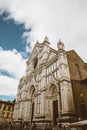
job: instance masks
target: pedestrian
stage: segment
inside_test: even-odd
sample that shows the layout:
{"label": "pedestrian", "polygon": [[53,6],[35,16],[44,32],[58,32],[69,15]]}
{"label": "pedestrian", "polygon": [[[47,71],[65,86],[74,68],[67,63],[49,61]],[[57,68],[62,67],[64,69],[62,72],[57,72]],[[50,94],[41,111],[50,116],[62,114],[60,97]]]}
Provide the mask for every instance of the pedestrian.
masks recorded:
{"label": "pedestrian", "polygon": [[36,125],[37,124],[33,123],[31,130],[36,130]]}
{"label": "pedestrian", "polygon": [[49,122],[47,125],[47,130],[52,130],[51,124]]}
{"label": "pedestrian", "polygon": [[47,123],[46,123],[43,129],[43,130],[47,130]]}
{"label": "pedestrian", "polygon": [[64,126],[63,129],[66,130],[66,126]]}
{"label": "pedestrian", "polygon": [[0,130],[2,130],[2,124],[0,124]]}

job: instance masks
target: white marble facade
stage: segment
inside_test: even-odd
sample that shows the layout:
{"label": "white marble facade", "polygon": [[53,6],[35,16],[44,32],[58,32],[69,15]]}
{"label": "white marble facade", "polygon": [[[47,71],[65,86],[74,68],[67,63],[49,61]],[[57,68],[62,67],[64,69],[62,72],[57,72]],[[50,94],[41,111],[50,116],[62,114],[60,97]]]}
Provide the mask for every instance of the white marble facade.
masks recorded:
{"label": "white marble facade", "polygon": [[70,78],[70,74],[68,64],[66,52],[64,48],[64,44],[60,41],[59,40],[57,47],[59,48],[56,50],[50,47],[50,43],[47,37],[45,37],[44,41],[41,43],[36,43],[31,54],[31,55],[26,63],[26,70],[25,74],[20,80],[19,84],[18,89],[15,106],[14,110],[13,119],[16,120],[20,118],[22,118],[26,121],[32,122],[35,121],[36,123],[40,123],[51,122],[54,124],[58,123],[57,122],[57,120],[60,121],[65,122],[69,122],[70,119],[74,118],[75,112],[73,97],[72,87]]}

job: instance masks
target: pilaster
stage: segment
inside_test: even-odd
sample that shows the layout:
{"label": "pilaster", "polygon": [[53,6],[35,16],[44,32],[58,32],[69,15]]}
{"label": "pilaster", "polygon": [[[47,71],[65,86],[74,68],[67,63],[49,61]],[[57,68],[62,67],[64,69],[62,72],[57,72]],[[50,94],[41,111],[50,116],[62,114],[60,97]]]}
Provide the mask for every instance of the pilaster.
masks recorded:
{"label": "pilaster", "polygon": [[70,78],[70,74],[68,64],[66,53],[66,51],[64,49],[64,44],[60,41],[59,40],[58,47],[58,54],[59,70],[60,75],[59,79],[60,83],[59,81],[60,92],[61,106],[61,115],[60,120],[63,122],[68,122],[75,121],[75,115],[76,117],[75,112],[74,102],[73,95],[72,86]]}

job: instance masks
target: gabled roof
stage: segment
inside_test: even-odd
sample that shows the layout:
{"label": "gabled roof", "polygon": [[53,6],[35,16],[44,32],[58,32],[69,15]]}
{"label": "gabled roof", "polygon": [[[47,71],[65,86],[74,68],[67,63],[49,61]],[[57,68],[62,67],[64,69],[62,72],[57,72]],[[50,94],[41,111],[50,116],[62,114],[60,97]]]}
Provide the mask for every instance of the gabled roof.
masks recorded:
{"label": "gabled roof", "polygon": [[[48,46],[50,43],[49,42],[44,40],[42,43],[39,43],[37,40],[36,44],[35,44],[31,54],[27,62],[28,65],[31,61],[33,59],[36,57],[37,57],[38,53],[40,53],[43,49],[45,45],[45,42],[47,42]],[[52,54],[56,55],[58,51],[54,49],[49,46],[50,51],[48,58],[49,56],[50,58],[50,54]]]}
{"label": "gabled roof", "polygon": [[81,61],[85,63],[81,57],[77,54],[75,50],[69,50],[71,51],[67,51],[67,55],[71,55],[72,56],[76,59],[78,57]]}
{"label": "gabled roof", "polygon": [[40,52],[43,48],[43,44],[39,43],[38,42],[37,40],[36,44],[35,44],[31,54],[27,62],[27,63],[31,61],[32,58],[33,60],[33,57],[37,55],[39,51]]}

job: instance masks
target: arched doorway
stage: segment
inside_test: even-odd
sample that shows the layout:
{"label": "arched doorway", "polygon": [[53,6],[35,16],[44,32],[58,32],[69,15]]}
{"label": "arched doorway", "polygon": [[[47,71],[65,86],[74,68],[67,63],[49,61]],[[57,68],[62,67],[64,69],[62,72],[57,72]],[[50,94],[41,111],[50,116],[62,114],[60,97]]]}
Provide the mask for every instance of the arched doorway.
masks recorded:
{"label": "arched doorway", "polygon": [[57,125],[58,117],[58,100],[54,100],[53,103],[53,125]]}
{"label": "arched doorway", "polygon": [[52,119],[53,125],[57,125],[58,117],[58,97],[57,99],[58,95],[57,90],[57,86],[53,84],[51,84],[50,88],[50,92],[52,103],[52,111],[53,109],[52,114]]}
{"label": "arched doorway", "polygon": [[34,108],[35,104],[35,88],[33,84],[30,89],[31,101],[31,124],[33,121],[34,117],[34,113],[35,109],[34,111],[35,107]]}

